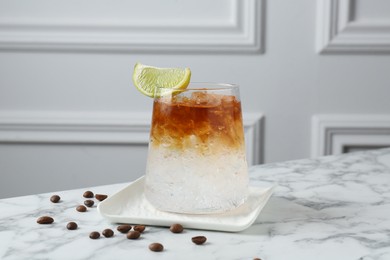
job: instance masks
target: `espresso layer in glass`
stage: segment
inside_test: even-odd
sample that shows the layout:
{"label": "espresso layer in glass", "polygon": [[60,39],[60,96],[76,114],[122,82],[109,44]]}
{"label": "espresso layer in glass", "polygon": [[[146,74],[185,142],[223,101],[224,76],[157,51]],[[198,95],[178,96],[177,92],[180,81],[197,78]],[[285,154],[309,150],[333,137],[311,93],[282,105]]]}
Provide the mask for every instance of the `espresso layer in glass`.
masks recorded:
{"label": "espresso layer in glass", "polygon": [[234,95],[228,95],[212,94],[200,91],[195,91],[189,97],[180,95],[158,98],[154,102],[146,177],[145,193],[148,200],[154,205],[162,210],[189,213],[203,213],[223,211],[235,208],[246,200],[248,181],[241,108],[241,103]]}

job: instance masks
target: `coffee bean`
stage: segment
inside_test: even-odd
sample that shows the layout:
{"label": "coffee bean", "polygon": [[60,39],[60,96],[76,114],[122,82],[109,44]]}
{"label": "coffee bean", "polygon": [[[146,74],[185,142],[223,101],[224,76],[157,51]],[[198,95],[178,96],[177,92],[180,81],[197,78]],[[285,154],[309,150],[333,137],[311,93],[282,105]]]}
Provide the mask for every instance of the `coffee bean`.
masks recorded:
{"label": "coffee bean", "polygon": [[87,210],[87,209],[84,205],[81,205],[77,206],[76,210],[79,212],[86,212]]}
{"label": "coffee bean", "polygon": [[89,236],[91,239],[98,239],[100,237],[100,233],[96,231],[92,232],[91,232]]}
{"label": "coffee bean", "polygon": [[162,244],[158,243],[153,243],[149,245],[149,249],[152,251],[156,252],[160,252],[163,251],[164,248]]}
{"label": "coffee bean", "polygon": [[104,235],[102,236],[108,237],[106,238],[111,237],[115,234],[114,233],[113,230],[109,229],[104,229],[106,230],[103,230],[102,234]]}
{"label": "coffee bean", "polygon": [[47,216],[42,216],[38,218],[37,221],[38,224],[51,224],[55,221],[54,220],[52,217]]}
{"label": "coffee bean", "polygon": [[127,236],[128,239],[138,239],[140,237],[141,233],[137,231],[129,231],[126,236]]}
{"label": "coffee bean", "polygon": [[77,223],[73,222],[69,222],[66,227],[67,227],[68,230],[73,230],[77,229],[78,226]]}
{"label": "coffee bean", "polygon": [[60,196],[56,195],[54,195],[50,197],[50,201],[54,203],[58,203],[60,200]]}
{"label": "coffee bean", "polygon": [[86,191],[83,193],[83,197],[86,198],[93,198],[94,197],[94,193],[91,191]]}
{"label": "coffee bean", "polygon": [[96,194],[95,197],[97,200],[101,201],[105,200],[108,196],[103,194]]}
{"label": "coffee bean", "polygon": [[94,201],[92,200],[85,200],[84,203],[84,205],[88,207],[92,207],[94,205]]}
{"label": "coffee bean", "polygon": [[119,225],[117,228],[118,231],[122,233],[126,233],[132,229],[132,226],[130,225]]}
{"label": "coffee bean", "polygon": [[180,224],[174,224],[170,226],[170,231],[173,233],[179,233],[183,232],[183,226]]}
{"label": "coffee bean", "polygon": [[252,260],[261,260],[261,258],[255,258]]}
{"label": "coffee bean", "polygon": [[192,242],[198,245],[204,244],[206,241],[208,239],[204,236],[195,236],[197,237],[192,237]]}
{"label": "coffee bean", "polygon": [[145,230],[145,226],[143,225],[138,225],[134,226],[133,230],[137,231],[141,233]]}

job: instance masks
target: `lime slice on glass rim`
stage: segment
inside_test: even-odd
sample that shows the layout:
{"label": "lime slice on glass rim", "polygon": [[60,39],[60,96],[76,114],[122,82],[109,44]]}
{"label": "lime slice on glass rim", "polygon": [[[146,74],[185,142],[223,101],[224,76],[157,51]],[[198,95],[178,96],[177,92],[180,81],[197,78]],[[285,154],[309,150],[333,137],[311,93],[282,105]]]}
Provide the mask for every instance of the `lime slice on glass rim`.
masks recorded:
{"label": "lime slice on glass rim", "polygon": [[[191,76],[191,72],[189,68],[161,68],[150,66],[144,65],[140,63],[136,63],[133,74],[133,82],[137,89],[143,94],[150,97],[160,96],[166,94],[186,89],[190,81]],[[156,87],[162,87],[168,90],[162,94],[161,91],[156,92]]]}

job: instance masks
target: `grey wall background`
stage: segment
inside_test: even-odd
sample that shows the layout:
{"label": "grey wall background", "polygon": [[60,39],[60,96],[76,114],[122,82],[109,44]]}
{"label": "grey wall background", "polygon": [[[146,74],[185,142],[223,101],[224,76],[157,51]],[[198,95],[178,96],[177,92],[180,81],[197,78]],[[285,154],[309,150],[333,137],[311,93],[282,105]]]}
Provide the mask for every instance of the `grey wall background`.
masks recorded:
{"label": "grey wall background", "polygon": [[250,139],[263,148],[258,160],[266,163],[311,157],[313,147],[312,118],[316,115],[344,115],[348,122],[348,115],[382,116],[386,118],[390,113],[390,5],[385,1],[329,1],[323,0],[273,1],[181,1],[103,1],[34,1],[33,5],[27,1],[0,0],[0,197],[6,197],[134,180],[144,172],[147,150],[147,116],[151,110],[152,100],[138,93],[131,81],[133,67],[136,62],[164,67],[191,67],[193,81],[202,81],[236,83],[240,85],[244,116],[259,119],[264,114],[261,132],[264,142],[257,138]]}

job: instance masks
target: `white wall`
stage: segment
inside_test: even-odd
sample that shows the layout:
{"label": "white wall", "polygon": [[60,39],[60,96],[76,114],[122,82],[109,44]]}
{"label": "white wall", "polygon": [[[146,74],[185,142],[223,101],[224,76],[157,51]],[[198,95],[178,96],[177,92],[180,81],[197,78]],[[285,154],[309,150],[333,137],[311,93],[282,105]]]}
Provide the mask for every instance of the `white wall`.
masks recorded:
{"label": "white wall", "polygon": [[[150,65],[190,67],[192,71],[192,81],[206,81],[235,83],[240,84],[244,115],[247,119],[247,136],[255,149],[253,163],[282,161],[309,157],[313,151],[312,127],[312,118],[316,115],[384,115],[390,114],[390,11],[386,0],[364,1],[299,0],[245,1],[186,1],[182,0],[160,1],[119,1],[107,3],[103,0],[69,1],[36,0],[31,6],[28,1],[0,0],[0,198],[40,192],[44,192],[132,180],[141,175],[145,167],[147,123],[139,123],[138,119],[151,111],[151,100],[138,93],[131,83],[132,66],[138,61]],[[261,129],[261,114],[265,119]]]}

